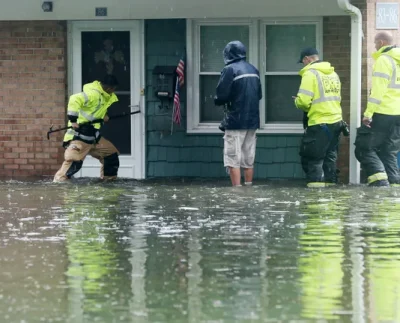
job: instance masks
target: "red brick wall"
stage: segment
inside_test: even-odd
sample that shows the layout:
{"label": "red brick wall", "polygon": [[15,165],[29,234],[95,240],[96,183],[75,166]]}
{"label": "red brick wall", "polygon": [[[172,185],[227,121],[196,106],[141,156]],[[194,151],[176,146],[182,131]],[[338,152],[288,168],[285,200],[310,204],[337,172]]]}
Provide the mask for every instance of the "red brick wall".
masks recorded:
{"label": "red brick wall", "polygon": [[1,20],[0,28],[0,178],[11,178],[50,175],[54,174],[61,162],[62,152],[60,145],[62,134],[53,135],[49,142],[46,137],[46,133],[51,124],[60,125],[65,125],[66,77],[66,26],[65,22],[44,21],[5,22]]}
{"label": "red brick wall", "polygon": [[[344,120],[349,123],[350,119],[350,82],[351,40],[350,36],[351,32],[351,23],[350,16],[333,17],[325,17],[323,25],[323,40],[324,60],[329,61],[334,67],[341,79],[342,85],[342,107]],[[349,150],[354,148],[354,144],[349,142],[349,137],[342,137],[339,152],[338,168],[340,169],[340,180],[348,184],[349,178]],[[362,79],[363,83],[362,90],[362,110],[365,106],[368,91],[367,89],[367,44],[363,41],[363,70]],[[353,0],[352,4],[356,6],[361,10],[363,14],[366,14],[367,8],[366,0]],[[363,23],[364,34],[367,23],[364,16]]]}
{"label": "red brick wall", "polygon": [[[365,85],[369,89],[371,85],[372,71],[373,64],[372,53],[376,51],[374,43],[374,38],[377,32],[383,31],[385,30],[376,30],[376,2],[385,3],[399,3],[399,0],[362,0],[367,3],[366,8],[363,12],[363,17],[365,21],[368,21],[365,28],[365,44],[366,50],[365,65],[367,74],[366,77],[367,81]],[[386,30],[392,34],[394,38],[394,43],[400,47],[400,30]],[[366,97],[368,94],[367,90]]]}
{"label": "red brick wall", "polygon": [[[325,17],[323,23],[323,60],[330,62],[341,79],[342,87],[342,103],[343,117],[345,121],[349,122],[350,116],[350,35],[350,18],[347,16],[341,16],[339,17]],[[340,170],[340,181],[347,183],[349,178],[349,141],[348,137],[343,137],[340,144],[338,166]]]}

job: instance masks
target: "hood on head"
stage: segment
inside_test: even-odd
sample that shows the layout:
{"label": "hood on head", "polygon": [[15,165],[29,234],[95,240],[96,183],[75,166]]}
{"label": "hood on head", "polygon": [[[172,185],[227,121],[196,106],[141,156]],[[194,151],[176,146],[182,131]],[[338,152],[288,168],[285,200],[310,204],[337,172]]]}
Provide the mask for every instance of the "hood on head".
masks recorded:
{"label": "hood on head", "polygon": [[225,65],[227,65],[235,61],[246,59],[246,48],[242,42],[238,41],[232,41],[227,44],[224,49],[223,56]]}
{"label": "hood on head", "polygon": [[98,81],[93,81],[95,82],[85,84],[83,87],[83,91],[97,90],[98,91],[101,93],[106,93],[103,89],[100,82]]}
{"label": "hood on head", "polygon": [[100,82],[98,81],[93,81],[95,82],[85,84],[83,87],[83,90],[84,92],[97,91],[97,92],[102,94],[102,95],[110,104],[119,100],[115,94],[115,93],[110,94],[104,91],[104,90]]}

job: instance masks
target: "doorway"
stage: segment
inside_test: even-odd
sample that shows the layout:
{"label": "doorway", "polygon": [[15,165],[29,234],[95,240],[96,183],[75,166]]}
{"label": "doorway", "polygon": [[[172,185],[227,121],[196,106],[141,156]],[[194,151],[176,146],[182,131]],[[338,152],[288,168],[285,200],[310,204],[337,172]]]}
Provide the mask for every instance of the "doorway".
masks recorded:
{"label": "doorway", "polygon": [[[118,174],[119,177],[141,179],[145,178],[145,120],[143,88],[144,88],[144,56],[143,49],[144,41],[142,35],[143,22],[139,21],[97,21],[93,22],[71,22],[69,26],[69,69],[72,73],[69,82],[69,94],[81,92],[84,84],[90,83],[96,80],[100,80],[107,74],[115,75],[119,83],[116,93],[119,102],[114,103],[108,110],[109,116],[137,111],[140,107],[141,113],[109,121],[101,128],[102,135],[113,143],[119,151],[120,166]],[[99,177],[100,171],[100,163],[91,156],[87,156],[77,177]]]}

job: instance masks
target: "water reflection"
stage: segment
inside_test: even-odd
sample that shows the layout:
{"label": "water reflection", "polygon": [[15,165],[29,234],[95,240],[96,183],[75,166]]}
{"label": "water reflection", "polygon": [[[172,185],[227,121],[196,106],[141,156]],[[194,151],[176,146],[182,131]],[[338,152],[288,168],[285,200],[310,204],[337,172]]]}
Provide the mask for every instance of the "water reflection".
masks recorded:
{"label": "water reflection", "polygon": [[67,185],[44,183],[0,183],[0,316],[8,322],[144,322],[312,322],[316,321],[355,322],[400,322],[400,236],[400,199],[396,190],[373,189],[360,187],[346,187],[319,191],[293,187],[269,186],[235,189],[211,185],[151,185],[122,181],[103,185],[95,181]]}
{"label": "water reflection", "polygon": [[299,239],[299,245],[301,252],[298,264],[299,272],[301,273],[300,282],[302,290],[302,316],[306,318],[323,319],[340,319],[338,313],[342,311],[343,282],[344,274],[342,266],[345,258],[344,249],[344,240],[343,225],[344,215],[348,213],[350,204],[348,192],[342,190],[340,200],[332,196],[327,198],[323,198],[317,194],[310,194],[302,206],[302,210],[305,216],[304,229]]}
{"label": "water reflection", "polygon": [[383,196],[371,206],[371,225],[368,229],[364,230],[364,234],[367,245],[366,252],[366,265],[368,269],[366,280],[368,295],[367,301],[369,310],[369,319],[374,322],[400,322],[400,238],[399,234],[400,230],[400,198],[386,197]]}
{"label": "water reflection", "polygon": [[68,227],[66,231],[66,250],[68,255],[69,263],[66,273],[69,289],[68,295],[70,310],[70,320],[75,321],[96,320],[110,322],[124,322],[128,319],[127,310],[131,296],[131,290],[129,282],[131,269],[129,247],[129,238],[126,231],[126,220],[120,208],[120,197],[125,193],[123,189],[109,189],[102,187],[86,187],[64,192],[64,207],[68,221]]}

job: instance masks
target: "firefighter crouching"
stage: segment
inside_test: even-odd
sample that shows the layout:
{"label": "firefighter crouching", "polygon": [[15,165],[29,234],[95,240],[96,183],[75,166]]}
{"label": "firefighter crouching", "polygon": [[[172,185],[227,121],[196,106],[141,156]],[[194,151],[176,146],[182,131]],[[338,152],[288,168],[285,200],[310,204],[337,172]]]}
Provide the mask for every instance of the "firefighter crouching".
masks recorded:
{"label": "firefighter crouching", "polygon": [[342,120],[341,97],[341,83],[339,77],[334,70],[330,63],[319,60],[318,51],[314,48],[306,48],[301,53],[299,63],[302,63],[306,66],[299,72],[302,78],[300,87],[297,96],[292,98],[294,98],[296,107],[307,113],[307,124],[300,148],[301,163],[307,179],[307,187],[323,187],[333,185],[337,183],[337,174],[336,169],[340,136],[346,125]]}
{"label": "firefighter crouching", "polygon": [[397,155],[400,150],[400,49],[392,45],[393,40],[390,34],[386,32],[381,32],[376,35],[375,40],[375,47],[377,51],[372,55],[375,60],[373,69],[371,90],[361,127],[357,129],[357,134],[355,142],[355,154],[363,169],[368,177],[368,186],[400,186],[400,179],[397,159]]}
{"label": "firefighter crouching", "polygon": [[88,154],[99,160],[102,166],[100,176],[103,179],[113,179],[117,177],[119,166],[119,153],[115,146],[109,141],[102,137],[100,133],[101,123],[88,124],[88,122],[99,119],[104,119],[105,123],[108,121],[107,110],[113,104],[119,100],[114,92],[118,84],[117,79],[112,75],[107,75],[101,82],[97,81],[84,85],[83,92],[71,95],[69,100],[67,113],[69,121],[68,125],[73,127],[65,133],[63,146],[66,148],[64,155],[64,162],[54,177],[54,182],[59,182],[68,180],[81,169],[84,159]]}

